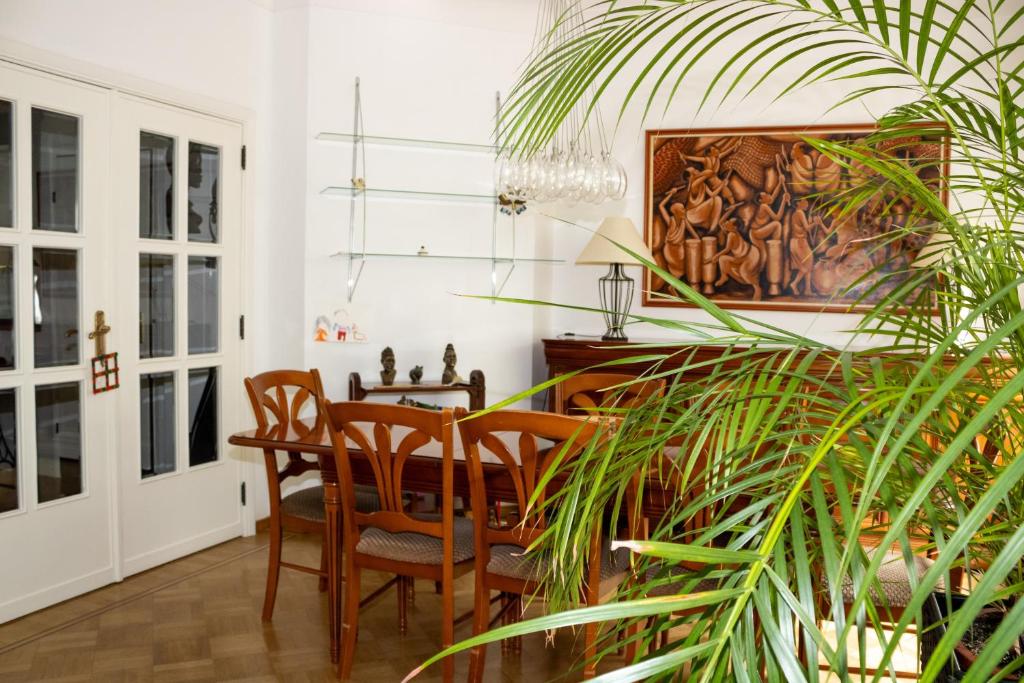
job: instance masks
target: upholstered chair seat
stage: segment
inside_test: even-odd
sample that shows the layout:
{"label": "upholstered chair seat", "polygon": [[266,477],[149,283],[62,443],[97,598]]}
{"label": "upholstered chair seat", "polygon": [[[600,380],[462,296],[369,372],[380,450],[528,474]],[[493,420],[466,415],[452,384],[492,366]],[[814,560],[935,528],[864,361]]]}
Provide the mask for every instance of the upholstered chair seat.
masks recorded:
{"label": "upholstered chair seat", "polygon": [[695,577],[693,571],[683,566],[674,566],[667,568],[663,565],[655,564],[648,568],[645,579],[645,584],[660,579],[664,581],[646,591],[647,597],[659,597],[677,595],[684,593],[694,593],[715,590],[720,587],[720,580],[707,578],[699,580],[696,585],[691,586]]}
{"label": "upholstered chair seat", "polygon": [[[300,490],[283,497],[281,503],[281,509],[284,514],[315,522],[325,522],[324,489],[323,485],[319,485]],[[379,499],[376,490],[372,487],[355,485],[357,509],[362,512],[372,512],[380,509]]]}
{"label": "upholstered chair seat", "polygon": [[[397,561],[439,566],[443,560],[443,541],[439,538],[413,532],[391,533],[377,527],[366,527],[361,531],[359,543],[356,548],[359,553]],[[454,526],[453,563],[458,564],[474,557],[473,521],[463,518],[454,518]],[[419,518],[440,517],[427,515],[412,515]]]}
{"label": "upholstered chair seat", "polygon": [[[550,567],[550,559],[537,552],[528,552],[520,546],[514,545],[497,544],[490,547],[490,559],[487,565],[487,571],[492,574],[525,581],[541,581],[548,572]],[[604,596],[621,584],[630,568],[629,563],[629,551],[623,548],[614,552],[610,552],[610,541],[607,537],[602,540],[599,595]]]}
{"label": "upholstered chair seat", "polygon": [[[893,607],[905,607],[910,601],[912,594],[909,570],[902,554],[897,551],[887,551],[877,574],[877,584],[870,588],[869,599],[875,604]],[[934,562],[926,557],[915,555],[911,559],[918,584]],[[844,578],[842,587],[843,601],[848,604],[852,603],[856,595],[852,579],[848,576]],[[934,590],[944,590],[945,582],[940,578]],[[884,599],[878,595],[878,587],[884,594]],[[873,551],[867,551],[869,558],[873,556]]]}

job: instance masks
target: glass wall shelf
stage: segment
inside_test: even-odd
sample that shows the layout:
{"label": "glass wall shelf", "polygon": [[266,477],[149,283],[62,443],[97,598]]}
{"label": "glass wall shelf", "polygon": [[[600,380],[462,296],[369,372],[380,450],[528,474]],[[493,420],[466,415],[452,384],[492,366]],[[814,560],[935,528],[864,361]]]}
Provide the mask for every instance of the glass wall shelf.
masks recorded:
{"label": "glass wall shelf", "polygon": [[349,186],[330,186],[322,189],[321,194],[335,197],[352,198],[357,198],[364,195],[369,198],[376,198],[389,199],[397,201],[431,201],[493,205],[496,197],[492,194],[478,194],[409,190],[386,188],[368,188],[362,189]]}
{"label": "glass wall shelf", "polygon": [[[325,186],[319,193],[325,197],[348,200],[348,223],[345,243],[341,250],[330,256],[344,258],[347,275],[345,282],[348,302],[352,301],[366,263],[370,260],[389,259],[489,263],[491,292],[494,297],[499,296],[519,264],[559,264],[565,262],[557,259],[516,257],[516,213],[508,213],[499,204],[496,187],[488,187],[485,192],[446,192],[377,187],[366,187],[366,146],[389,146],[412,149],[484,154],[495,158],[499,149],[493,144],[476,144],[453,141],[366,135],[363,123],[359,77],[354,85],[353,128],[351,133],[320,132],[314,138],[319,141],[351,144],[351,186]],[[432,203],[454,206],[488,206],[491,211],[490,253],[486,255],[433,254],[368,252],[367,213],[370,209],[369,199],[411,203]],[[495,117],[500,120],[501,107],[500,95],[495,93]],[[499,222],[502,236],[508,235],[509,244],[499,247]],[[499,256],[499,250],[510,255],[506,257]]]}
{"label": "glass wall shelf", "polygon": [[347,257],[354,260],[367,259],[451,260],[462,261],[473,261],[503,263],[528,263],[551,264],[562,264],[566,262],[561,259],[535,258],[501,257],[462,255],[432,254],[398,253],[370,252],[355,252],[339,251],[329,255],[333,257]]}
{"label": "glass wall shelf", "polygon": [[489,144],[477,144],[451,141],[364,135],[349,133],[320,132],[316,136],[317,140],[333,142],[344,142],[348,143],[359,142],[373,145],[396,146],[412,148],[422,148],[493,155],[497,153],[497,147]]}

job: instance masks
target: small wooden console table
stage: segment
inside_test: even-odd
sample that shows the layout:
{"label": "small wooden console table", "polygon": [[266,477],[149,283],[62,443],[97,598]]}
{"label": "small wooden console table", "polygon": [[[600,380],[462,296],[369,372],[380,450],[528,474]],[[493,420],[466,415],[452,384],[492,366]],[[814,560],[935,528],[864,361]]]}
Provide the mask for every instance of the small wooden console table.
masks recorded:
{"label": "small wooden console table", "polygon": [[389,385],[384,385],[379,382],[363,383],[358,372],[352,372],[349,376],[349,400],[360,401],[372,394],[431,394],[457,392],[466,392],[469,397],[469,411],[482,410],[486,405],[485,390],[485,378],[482,370],[472,370],[467,383],[443,384],[439,381],[426,381],[416,384],[406,382]]}

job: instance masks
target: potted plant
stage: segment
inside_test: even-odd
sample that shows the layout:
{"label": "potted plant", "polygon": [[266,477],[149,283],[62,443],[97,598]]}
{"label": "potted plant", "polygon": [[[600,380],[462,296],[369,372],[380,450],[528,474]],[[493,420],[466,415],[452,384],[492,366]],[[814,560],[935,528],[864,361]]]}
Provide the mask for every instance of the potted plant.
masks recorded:
{"label": "potted plant", "polygon": [[[940,680],[959,681],[975,666],[979,655],[984,649],[1012,606],[1012,602],[1000,601],[984,608],[977,614],[972,623],[955,647],[954,653],[944,665],[940,674]],[[945,631],[950,612],[960,607],[966,599],[965,595],[953,594],[948,602],[945,595],[934,595],[926,607],[920,636],[921,666],[926,667],[933,656],[934,647]],[[1014,663],[1019,661],[1024,653],[1024,638],[1018,636],[987,675],[998,680],[1017,681],[1021,678],[1020,671],[1014,671]]]}
{"label": "potted plant", "polygon": [[[707,107],[751,91],[780,96],[837,83],[849,85],[837,100],[870,102],[878,93],[900,94],[901,103],[877,117],[878,129],[866,142],[804,141],[837,165],[856,163],[867,180],[847,192],[838,211],[854,211],[883,187],[913,198],[920,219],[900,226],[895,235],[930,240],[925,253],[891,293],[874,299],[852,330],[863,347],[837,347],[721,307],[656,263],[644,262],[681,299],[702,309],[705,323],[634,315],[630,317],[722,349],[719,365],[685,382],[678,379],[699,367],[686,340],[666,354],[677,363],[651,371],[669,382],[665,393],[625,412],[610,447],[594,446],[566,473],[568,494],[578,505],[552,507],[543,544],[559,561],[546,579],[547,615],[471,637],[424,664],[483,642],[544,629],[599,621],[642,645],[635,661],[620,663],[601,680],[678,679],[704,681],[819,680],[819,660],[842,680],[853,680],[847,652],[827,637],[821,620],[833,620],[839,643],[852,636],[862,651],[870,633],[883,642],[873,679],[888,678],[899,640],[922,616],[935,587],[956,568],[980,556],[985,563],[967,598],[945,621],[921,676],[934,681],[987,608],[1024,587],[1024,458],[1019,457],[1024,436],[1024,318],[1020,290],[1024,280],[1023,42],[1024,13],[1005,1],[801,0],[589,0],[579,5],[586,18],[583,33],[530,61],[508,99],[500,124],[500,142],[511,153],[530,157],[555,134],[582,98],[611,103],[617,111],[650,110],[661,101],[685,96]],[[578,609],[583,554],[572,554],[607,508],[622,512],[624,490],[638,473],[678,478],[681,497],[643,542],[624,543],[636,552],[636,582],[608,606]],[[908,127],[923,127],[949,145],[950,165],[936,165],[951,197],[948,206],[898,157],[874,152],[905,135]],[[869,533],[912,571],[918,549],[932,555],[897,616],[875,604],[888,553],[863,551]],[[1009,605],[963,679],[986,681],[1024,631],[1024,599]],[[701,609],[687,609],[688,593],[650,598],[645,589],[664,579],[655,568],[684,561],[705,564],[719,588],[701,593]],[[668,464],[651,456],[671,445],[680,455]],[[685,623],[685,634],[662,644],[661,634]],[[551,386],[546,383],[493,407],[499,407]],[[715,510],[694,523],[695,510]],[[617,650],[611,640],[598,657]]]}

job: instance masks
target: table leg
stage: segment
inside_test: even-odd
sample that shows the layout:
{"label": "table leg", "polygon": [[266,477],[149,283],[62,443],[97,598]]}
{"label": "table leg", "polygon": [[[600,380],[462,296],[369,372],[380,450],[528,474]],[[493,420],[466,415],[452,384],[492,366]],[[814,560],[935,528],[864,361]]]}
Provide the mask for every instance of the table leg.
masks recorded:
{"label": "table leg", "polygon": [[337,663],[339,659],[340,643],[341,599],[341,568],[339,560],[340,552],[340,505],[338,482],[324,481],[325,522],[327,541],[327,563],[328,585],[330,652],[331,663]]}

